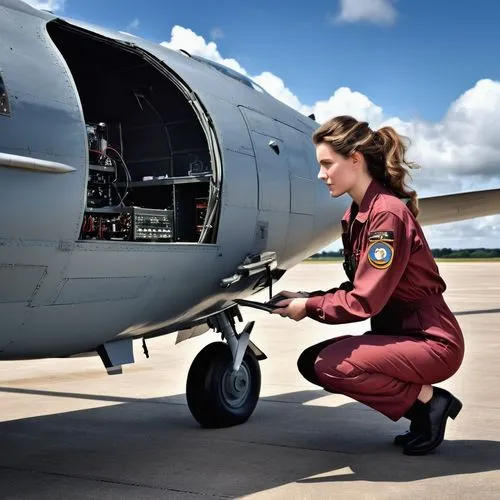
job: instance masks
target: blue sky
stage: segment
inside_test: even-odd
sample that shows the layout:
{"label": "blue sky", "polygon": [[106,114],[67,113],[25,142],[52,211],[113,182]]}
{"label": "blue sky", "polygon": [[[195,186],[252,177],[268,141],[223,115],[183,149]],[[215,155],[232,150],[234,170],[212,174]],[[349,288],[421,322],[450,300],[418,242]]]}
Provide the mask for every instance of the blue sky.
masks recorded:
{"label": "blue sky", "polygon": [[[383,26],[367,22],[335,24],[332,19],[340,12],[340,2],[336,0],[273,2],[258,0],[243,2],[220,0],[212,2],[193,0],[187,2],[155,0],[144,0],[139,3],[114,0],[66,0],[64,14],[133,33],[158,42],[168,40],[174,24],[189,28],[209,41],[213,29],[221,30],[223,37],[215,39],[219,50],[225,57],[236,58],[252,75],[268,70],[280,76],[302,101],[308,103],[327,97],[338,87],[347,86],[368,96],[388,112],[404,118],[420,117],[433,120],[441,118],[451,102],[482,77],[500,80],[500,66],[497,62],[500,51],[500,37],[496,35],[500,13],[500,2],[493,0],[418,0],[400,0],[394,4],[397,15],[393,24]],[[135,19],[140,23],[135,29],[128,26]]]}
{"label": "blue sky", "polygon": [[[139,3],[114,0],[29,0],[39,6],[49,7],[61,14],[132,33],[159,43],[166,42],[173,48],[181,47],[245,72],[278,98],[304,113],[314,111],[319,119],[346,112],[368,120],[373,127],[388,123],[415,140],[414,159],[426,167],[414,182],[424,196],[500,186],[500,121],[500,37],[497,33],[500,16],[500,2],[493,0],[332,0],[273,2],[258,0],[247,2],[220,0],[210,2],[195,0],[186,1],[144,0]],[[426,230],[431,246],[474,247],[500,247],[500,216],[438,226]]]}

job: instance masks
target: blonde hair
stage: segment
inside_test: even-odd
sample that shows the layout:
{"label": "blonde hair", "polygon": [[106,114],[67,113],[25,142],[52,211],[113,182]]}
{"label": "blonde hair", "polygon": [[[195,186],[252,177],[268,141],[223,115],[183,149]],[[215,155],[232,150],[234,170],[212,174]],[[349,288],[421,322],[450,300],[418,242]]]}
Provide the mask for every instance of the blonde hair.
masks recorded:
{"label": "blonde hair", "polygon": [[417,164],[407,161],[405,157],[408,147],[408,139],[398,134],[392,127],[386,126],[375,132],[371,130],[367,122],[359,121],[352,117],[343,115],[331,119],[319,127],[314,133],[312,137],[314,144],[327,143],[340,155],[348,157],[356,151],[363,154],[371,176],[389,188],[398,198],[409,198],[408,207],[416,218],[419,212],[417,195],[416,191],[409,188],[406,183],[406,178],[411,177],[407,169],[419,168]]}

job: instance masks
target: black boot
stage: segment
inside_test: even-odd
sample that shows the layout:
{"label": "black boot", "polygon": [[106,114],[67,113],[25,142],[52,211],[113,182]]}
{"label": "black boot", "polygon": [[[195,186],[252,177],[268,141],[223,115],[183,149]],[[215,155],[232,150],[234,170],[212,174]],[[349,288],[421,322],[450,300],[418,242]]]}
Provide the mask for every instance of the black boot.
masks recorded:
{"label": "black boot", "polygon": [[403,416],[411,421],[409,430],[404,434],[397,435],[394,439],[394,444],[398,446],[403,446],[412,441],[425,431],[425,414],[424,404],[417,399],[412,406]]}
{"label": "black boot", "polygon": [[403,453],[407,455],[424,455],[436,449],[443,442],[448,417],[455,419],[462,407],[462,403],[445,389],[433,387],[433,395],[430,401],[424,405],[425,419],[423,423],[426,427],[425,431],[419,436],[407,443],[404,447]]}

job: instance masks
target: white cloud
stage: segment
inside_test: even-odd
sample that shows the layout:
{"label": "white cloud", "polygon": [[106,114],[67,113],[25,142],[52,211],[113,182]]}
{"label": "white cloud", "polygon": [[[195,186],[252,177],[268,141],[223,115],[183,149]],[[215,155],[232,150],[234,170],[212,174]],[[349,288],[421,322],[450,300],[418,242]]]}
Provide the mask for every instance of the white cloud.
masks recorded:
{"label": "white cloud", "polygon": [[[276,98],[305,115],[315,113],[317,121],[323,122],[335,115],[349,114],[360,120],[366,120],[374,130],[385,125],[391,125],[400,133],[411,139],[409,158],[422,166],[421,170],[412,172],[415,186],[420,196],[424,196],[500,187],[500,136],[497,125],[500,121],[500,82],[488,79],[479,80],[472,88],[467,90],[452,103],[443,119],[434,123],[421,120],[404,121],[397,117],[384,116],[384,110],[363,94],[345,87],[337,88],[330,97],[309,105],[300,101],[299,97],[292,92],[281,78],[269,72],[251,76],[235,59],[225,58],[221,55],[215,42],[208,42],[191,30],[176,25],[172,30],[171,40],[161,44],[174,49],[184,49],[193,54],[199,55],[225,65],[251,78]],[[473,241],[475,246],[498,246],[500,239],[500,216],[443,225],[428,229],[431,247],[464,246]],[[468,237],[474,233],[474,240]]]}
{"label": "white cloud", "polygon": [[218,27],[215,28],[210,31],[210,35],[213,40],[222,38],[224,37],[224,33],[222,29]]}
{"label": "white cloud", "polygon": [[500,247],[500,216],[490,216],[467,221],[431,226],[425,229],[426,236],[432,248],[443,247],[459,248]]}
{"label": "white cloud", "polygon": [[331,20],[335,23],[346,23],[367,22],[382,25],[389,25],[394,23],[397,17],[397,13],[393,4],[396,0],[340,0],[340,12],[336,17]]}
{"label": "white cloud", "polygon": [[129,31],[136,30],[139,26],[140,22],[138,18],[134,18],[128,25],[126,29]]}
{"label": "white cloud", "polygon": [[161,45],[174,50],[184,49],[191,54],[198,55],[222,64],[247,76],[246,70],[234,59],[226,59],[221,56],[217,48],[217,44],[214,42],[207,43],[203,37],[190,30],[177,25],[173,27],[171,34],[171,40],[168,42],[162,42]]}
{"label": "white cloud", "polygon": [[382,109],[374,104],[365,96],[358,92],[353,92],[348,88],[339,88],[327,101],[319,101],[311,106],[301,103],[299,99],[285,84],[281,78],[269,72],[263,72],[258,75],[252,76],[234,59],[222,57],[215,42],[206,42],[204,38],[191,30],[177,25],[173,27],[171,34],[171,40],[162,42],[161,45],[176,50],[183,49],[192,54],[201,56],[227,66],[251,78],[260,85],[275,98],[306,115],[315,113],[317,120],[321,122],[336,114],[347,113],[355,114],[361,119],[382,122]]}
{"label": "white cloud", "polygon": [[404,122],[395,117],[385,121],[413,140],[413,145],[410,150],[414,158],[439,178],[452,175],[454,177],[459,176],[468,182],[480,180],[484,182],[494,177],[500,180],[500,138],[497,125],[500,119],[500,82],[486,79],[477,82],[475,86],[464,93],[450,106],[443,120],[434,124],[421,121]]}
{"label": "white cloud", "polygon": [[289,89],[285,85],[282,79],[275,75],[269,72],[264,72],[252,78],[257,83],[262,87],[270,94],[277,99],[283,102],[289,106],[306,114],[303,109],[303,106],[296,95]]}
{"label": "white cloud", "polygon": [[59,11],[64,9],[65,0],[47,0],[43,1],[33,0],[23,0],[27,3],[37,9],[50,11],[54,12]]}
{"label": "white cloud", "polygon": [[346,114],[350,114],[361,120],[368,121],[373,128],[383,122],[383,112],[382,108],[376,105],[367,97],[363,94],[352,90],[347,87],[342,87],[334,91],[336,92],[327,100],[317,102],[312,106],[308,108],[311,112],[315,114],[316,120],[322,123],[333,116]]}

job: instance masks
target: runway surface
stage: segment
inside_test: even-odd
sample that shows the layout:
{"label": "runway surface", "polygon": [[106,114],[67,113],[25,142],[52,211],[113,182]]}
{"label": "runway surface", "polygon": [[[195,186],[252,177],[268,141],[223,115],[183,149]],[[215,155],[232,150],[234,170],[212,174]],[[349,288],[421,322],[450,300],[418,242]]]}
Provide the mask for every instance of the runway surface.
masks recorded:
{"label": "runway surface", "polygon": [[[219,430],[202,430],[191,416],[184,395],[187,372],[194,357],[207,344],[220,339],[214,332],[175,346],[175,335],[149,341],[150,359],[146,360],[139,342],[135,346],[136,365],[125,366],[122,376],[108,376],[97,358],[11,362],[0,362],[0,499],[126,499],[131,498],[152,499],[243,498],[260,499],[365,499],[464,498],[498,499],[500,492],[500,263],[476,263],[439,263],[440,269],[449,287],[445,297],[458,318],[466,337],[466,356],[461,369],[453,378],[440,385],[453,391],[465,405],[456,421],[449,421],[445,442],[432,456],[406,457],[391,443],[394,435],[408,428],[404,418],[396,423],[345,396],[328,394],[305,381],[296,370],[296,358],[305,347],[324,339],[348,333],[360,334],[369,328],[367,322],[341,326],[322,325],[308,319],[298,323],[249,308],[244,310],[244,321],[256,320],[252,339],[270,358],[262,362],[262,396],[252,418],[241,426]],[[328,289],[345,280],[340,264],[304,263],[288,273],[275,290]]]}

